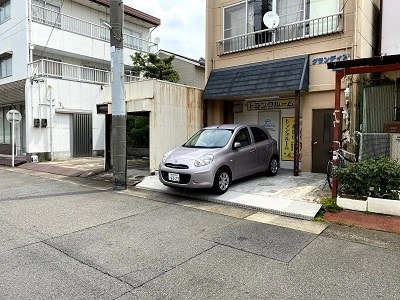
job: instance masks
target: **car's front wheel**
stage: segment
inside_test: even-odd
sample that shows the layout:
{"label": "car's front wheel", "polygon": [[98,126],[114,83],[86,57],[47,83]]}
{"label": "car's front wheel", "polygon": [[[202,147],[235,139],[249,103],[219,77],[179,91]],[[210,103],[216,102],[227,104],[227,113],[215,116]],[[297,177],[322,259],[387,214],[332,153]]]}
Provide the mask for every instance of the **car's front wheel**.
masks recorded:
{"label": "car's front wheel", "polygon": [[267,175],[271,176],[275,176],[277,174],[279,167],[279,163],[276,157],[272,157],[269,163],[269,166],[267,171]]}
{"label": "car's front wheel", "polygon": [[218,170],[214,179],[213,190],[216,194],[221,194],[225,193],[228,189],[230,185],[231,179],[229,170],[225,168],[222,168]]}

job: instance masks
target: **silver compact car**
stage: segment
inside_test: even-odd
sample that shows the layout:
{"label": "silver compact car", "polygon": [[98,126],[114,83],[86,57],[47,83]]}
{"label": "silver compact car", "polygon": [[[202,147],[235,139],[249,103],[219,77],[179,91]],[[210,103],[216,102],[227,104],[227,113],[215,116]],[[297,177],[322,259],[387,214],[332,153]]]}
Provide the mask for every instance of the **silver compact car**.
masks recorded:
{"label": "silver compact car", "polygon": [[159,179],[164,185],[174,187],[197,188],[212,188],[216,194],[222,194],[228,190],[231,182],[240,178],[264,171],[273,176],[277,174],[279,166],[279,153],[277,145],[277,141],[272,138],[265,126],[256,124],[252,125],[236,124],[225,124],[206,127],[196,133],[183,145],[166,153],[163,158],[159,166]]}

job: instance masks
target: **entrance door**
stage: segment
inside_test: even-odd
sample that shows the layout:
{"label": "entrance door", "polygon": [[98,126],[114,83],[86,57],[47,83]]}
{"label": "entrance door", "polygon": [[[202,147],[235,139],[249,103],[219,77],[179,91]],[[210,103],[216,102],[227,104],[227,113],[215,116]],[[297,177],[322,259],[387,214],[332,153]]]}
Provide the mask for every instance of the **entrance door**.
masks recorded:
{"label": "entrance door", "polygon": [[73,147],[73,157],[88,157],[92,156],[92,115],[90,114],[77,113],[72,115],[73,119],[73,131],[72,135]]}
{"label": "entrance door", "polygon": [[333,109],[323,109],[321,110],[313,110],[312,129],[312,172],[319,173],[326,173],[326,168],[327,162],[329,158],[329,152],[331,149],[333,141]]}

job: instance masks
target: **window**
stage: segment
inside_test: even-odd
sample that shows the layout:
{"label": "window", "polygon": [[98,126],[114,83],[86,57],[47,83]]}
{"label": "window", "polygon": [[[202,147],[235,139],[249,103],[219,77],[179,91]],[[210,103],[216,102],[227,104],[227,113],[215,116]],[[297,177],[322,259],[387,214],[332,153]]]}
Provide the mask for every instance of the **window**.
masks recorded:
{"label": "window", "polygon": [[242,1],[242,3],[227,7],[224,10],[224,39],[228,39],[225,43],[224,44],[224,50],[225,52],[237,50],[242,48],[241,41],[236,39],[229,39],[236,36],[242,35],[246,33],[246,20],[245,16],[246,8],[246,3]]}
{"label": "window", "polygon": [[11,127],[10,122],[6,119],[6,115],[8,111],[12,109],[12,107],[0,107],[0,143],[4,143],[6,144],[11,142]]}
{"label": "window", "polygon": [[0,24],[1,24],[5,22],[11,18],[11,5],[10,0],[0,0]]}
{"label": "window", "polygon": [[248,132],[247,128],[242,128],[238,133],[235,138],[234,143],[237,142],[238,142],[242,145],[240,146],[243,147],[251,144],[249,130]]}
{"label": "window", "polygon": [[296,23],[308,19],[309,15],[309,8],[310,0],[248,0],[248,32],[256,32],[261,30],[268,29],[263,22],[263,17],[267,11],[274,11],[279,17],[279,26],[293,24],[281,30],[272,31],[256,34],[254,37],[254,44],[260,44],[275,41],[279,41],[290,40],[304,35],[304,27],[303,23]]}
{"label": "window", "polygon": [[261,129],[256,127],[251,127],[251,130],[253,134],[255,142],[256,143],[264,141],[268,139],[268,135]]}
{"label": "window", "polygon": [[141,33],[139,33],[131,29],[127,28],[123,28],[124,40],[124,46],[126,46],[126,47],[138,50],[143,50],[143,44],[142,37]]}
{"label": "window", "polygon": [[[224,8],[223,32],[224,44],[224,52],[241,50],[256,45],[272,42],[286,41],[304,37],[310,34],[314,35],[325,34],[336,31],[338,27],[338,17],[333,15],[339,12],[339,0],[247,0]],[[266,27],[263,21],[264,14],[269,11],[274,11],[279,17],[279,25],[277,29],[270,29]]]}
{"label": "window", "polygon": [[99,38],[102,40],[106,41],[110,41],[110,29],[105,27],[105,23],[108,24],[110,24],[110,21],[105,19],[100,19],[100,26],[98,30],[99,30]]}
{"label": "window", "polygon": [[4,55],[0,55],[0,78],[2,78],[7,77],[12,75],[12,56],[8,54]]}
{"label": "window", "polygon": [[44,23],[52,26],[61,27],[61,8],[58,6],[51,4],[47,3],[47,1],[43,0],[34,0],[33,3],[32,11],[33,19],[34,21]]}

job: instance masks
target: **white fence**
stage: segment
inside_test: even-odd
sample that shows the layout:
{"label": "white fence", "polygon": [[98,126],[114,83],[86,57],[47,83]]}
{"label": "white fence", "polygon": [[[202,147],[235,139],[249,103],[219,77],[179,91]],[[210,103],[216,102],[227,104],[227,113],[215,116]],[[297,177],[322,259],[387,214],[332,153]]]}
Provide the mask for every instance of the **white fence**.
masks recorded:
{"label": "white fence", "polygon": [[[32,20],[35,22],[44,24],[81,35],[108,42],[110,41],[110,29],[106,27],[86,21],[49,9],[33,4],[32,5]],[[123,35],[124,47],[131,49],[150,52],[152,46],[158,46],[154,43],[125,33]]]}
{"label": "white fence", "polygon": [[[87,67],[69,64],[51,60],[45,59],[41,59],[36,61],[29,65],[30,69],[30,73],[32,78],[41,77],[49,77],[77,81],[99,84],[111,84],[111,73],[110,71]],[[140,80],[141,78],[134,76],[129,75],[125,75],[125,82],[132,82]]]}

